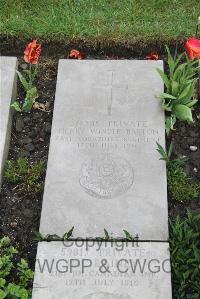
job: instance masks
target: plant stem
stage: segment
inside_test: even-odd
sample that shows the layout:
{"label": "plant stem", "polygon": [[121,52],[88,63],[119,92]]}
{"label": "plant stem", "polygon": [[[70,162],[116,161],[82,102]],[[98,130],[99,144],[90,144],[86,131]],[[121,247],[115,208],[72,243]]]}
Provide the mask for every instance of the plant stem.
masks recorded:
{"label": "plant stem", "polygon": [[29,64],[29,83],[31,89],[32,87],[32,64]]}
{"label": "plant stem", "polygon": [[175,50],[174,59],[175,61],[177,57],[178,47],[178,40],[176,40],[176,45]]}

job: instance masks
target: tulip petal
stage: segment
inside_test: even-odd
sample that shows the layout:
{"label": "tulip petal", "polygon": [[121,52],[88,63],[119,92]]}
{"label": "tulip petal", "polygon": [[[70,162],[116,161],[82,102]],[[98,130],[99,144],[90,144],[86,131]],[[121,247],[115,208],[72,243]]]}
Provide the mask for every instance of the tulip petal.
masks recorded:
{"label": "tulip petal", "polygon": [[25,62],[32,64],[37,64],[39,57],[41,53],[41,45],[39,44],[37,44],[37,40],[33,40],[32,42],[28,44],[24,52],[24,58]]}
{"label": "tulip petal", "polygon": [[185,47],[188,55],[191,60],[198,59],[200,59],[200,39],[195,38],[191,38],[187,40]]}

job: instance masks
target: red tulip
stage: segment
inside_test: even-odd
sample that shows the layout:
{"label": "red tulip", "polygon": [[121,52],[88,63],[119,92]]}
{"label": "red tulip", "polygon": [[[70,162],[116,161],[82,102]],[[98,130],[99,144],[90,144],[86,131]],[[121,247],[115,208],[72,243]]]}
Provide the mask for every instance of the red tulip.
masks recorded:
{"label": "red tulip", "polygon": [[85,54],[84,53],[74,49],[72,50],[71,51],[69,55],[70,58],[77,59],[84,59],[85,58]]}
{"label": "red tulip", "polygon": [[24,52],[25,56],[24,54],[24,60],[28,63],[33,64],[37,64],[41,51],[41,45],[39,44],[37,44],[37,40],[34,40],[30,43],[29,43]]}
{"label": "red tulip", "polygon": [[187,41],[185,46],[186,48],[187,53],[190,59],[192,60],[196,59],[200,59],[200,39],[194,38],[193,37],[191,38]]}
{"label": "red tulip", "polygon": [[154,52],[150,53],[149,55],[147,55],[145,59],[150,60],[158,60],[159,58],[159,57],[158,53]]}

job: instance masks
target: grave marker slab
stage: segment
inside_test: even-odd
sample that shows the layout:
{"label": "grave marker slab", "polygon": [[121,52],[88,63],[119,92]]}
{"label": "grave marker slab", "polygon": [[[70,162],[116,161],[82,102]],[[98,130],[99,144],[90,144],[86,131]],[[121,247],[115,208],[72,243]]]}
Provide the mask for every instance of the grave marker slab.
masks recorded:
{"label": "grave marker slab", "polygon": [[3,170],[4,166],[7,156],[9,144],[11,130],[12,116],[10,105],[16,95],[16,74],[17,62],[17,58],[13,57],[0,57],[0,186],[1,188],[1,183]]}
{"label": "grave marker slab", "polygon": [[86,61],[60,60],[59,65],[52,131],[47,173],[44,196],[40,232],[47,234],[64,234],[70,227],[75,226],[75,237],[92,237],[101,236],[104,228],[121,238],[124,228],[133,234],[138,233],[141,240],[168,240],[168,220],[167,197],[166,170],[165,163],[159,160],[159,155],[156,150],[156,141],[165,146],[165,125],[164,114],[161,108],[160,101],[154,98],[163,91],[163,85],[155,67],[163,68],[163,61],[111,60]]}
{"label": "grave marker slab", "polygon": [[164,242],[159,243],[155,242],[128,243],[92,242],[73,242],[69,241],[64,243],[60,242],[52,242],[48,243],[44,242],[39,243],[37,256],[35,276],[32,299],[132,299],[144,299],[148,298],[155,299],[172,299],[169,253],[169,244]]}

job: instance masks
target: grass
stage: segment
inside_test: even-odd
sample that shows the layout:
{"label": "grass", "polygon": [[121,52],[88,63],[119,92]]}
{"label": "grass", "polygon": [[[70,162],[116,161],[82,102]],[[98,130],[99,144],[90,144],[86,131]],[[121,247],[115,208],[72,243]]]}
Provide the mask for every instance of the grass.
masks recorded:
{"label": "grass", "polygon": [[200,224],[200,214],[194,215],[189,212],[184,218],[177,217],[170,225],[170,237],[171,259],[172,269],[173,295],[173,299],[199,299],[200,289]]}
{"label": "grass", "polygon": [[4,34],[14,36],[21,36],[31,38],[56,39],[60,39],[64,38],[73,39],[120,41],[120,42],[143,40],[147,41],[163,39],[167,40],[175,38],[179,36],[187,37],[195,34],[195,26],[199,11],[199,0],[133,0],[37,0],[33,1],[17,0],[0,0],[0,34]]}
{"label": "grass", "polygon": [[45,170],[45,165],[43,161],[40,161],[36,163],[32,164],[29,162],[27,158],[19,158],[19,159],[15,161],[11,160],[7,161],[5,176],[9,182],[15,184],[15,189],[26,192],[27,193],[36,193],[42,190],[43,186],[41,178]]}
{"label": "grass", "polygon": [[169,192],[174,200],[181,202],[189,201],[196,198],[200,195],[200,184],[198,183],[193,183],[190,177],[188,177],[182,165],[173,161],[169,162],[167,168],[168,188]]}

